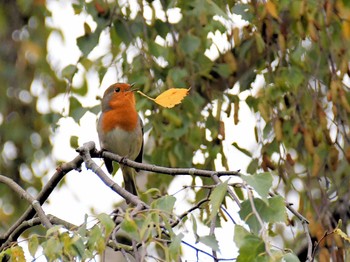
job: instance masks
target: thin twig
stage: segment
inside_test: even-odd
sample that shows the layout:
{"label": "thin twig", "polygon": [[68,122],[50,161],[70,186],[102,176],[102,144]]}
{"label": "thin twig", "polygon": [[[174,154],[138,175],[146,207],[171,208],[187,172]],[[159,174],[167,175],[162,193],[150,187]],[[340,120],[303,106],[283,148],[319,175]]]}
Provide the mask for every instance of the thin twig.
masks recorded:
{"label": "thin twig", "polygon": [[226,210],[227,209],[222,206],[224,205],[221,205],[221,208],[224,212],[231,220],[234,225],[238,224],[234,221],[234,220],[230,213]]}
{"label": "thin twig", "polygon": [[[199,249],[196,247],[190,244],[185,241],[181,241],[182,244],[187,245],[187,246],[192,248],[192,249],[196,250],[197,254],[197,261],[200,261],[198,255],[198,253],[202,253],[214,259],[216,257],[214,257],[209,253],[203,250]],[[219,261],[233,261],[236,259],[234,258],[216,258],[218,262]]]}
{"label": "thin twig", "polygon": [[265,250],[267,254],[269,257],[273,257],[270,251],[268,237],[267,231],[265,227],[265,225],[260,215],[256,209],[254,202],[254,199],[250,188],[245,184],[245,187],[247,191],[248,198],[250,202],[253,214],[254,214],[258,221],[261,227],[261,235],[263,240],[265,244]]}
{"label": "thin twig", "polygon": [[[241,204],[238,198],[235,193],[234,193],[230,187],[228,187],[227,190],[228,193],[236,203],[239,206],[237,207],[241,207]],[[218,174],[218,172],[213,172],[212,170],[212,174],[211,176],[215,183],[217,184],[221,184],[223,182],[219,179]]]}
{"label": "thin twig", "polygon": [[193,211],[199,208],[200,208],[200,206],[204,203],[209,201],[209,199],[204,199],[200,201],[196,204],[196,205],[192,207],[179,216],[178,219],[175,220],[171,225],[171,227],[174,227],[178,225],[182,219],[192,212]]}
{"label": "thin twig", "polygon": [[[309,262],[313,261],[313,247],[312,240],[310,235],[309,228],[308,226],[309,222],[306,218],[293,208],[290,203],[285,202],[286,208],[298,218],[301,222],[307,238],[308,247],[307,254],[307,261]],[[271,193],[270,191],[269,195],[272,197],[279,195],[277,192]]]}
{"label": "thin twig", "polygon": [[305,220],[301,222],[303,223],[302,224],[306,235],[308,246],[307,254],[307,258],[306,262],[310,262],[313,261],[312,253],[313,249],[313,246],[311,237],[308,226]]}
{"label": "thin twig", "polygon": [[[297,211],[292,207],[290,203],[285,202],[286,208],[294,214],[301,222],[305,221],[308,225],[309,223],[309,221]],[[272,198],[273,197],[277,195],[280,195],[276,192],[272,193],[273,192],[269,192],[269,194]]]}

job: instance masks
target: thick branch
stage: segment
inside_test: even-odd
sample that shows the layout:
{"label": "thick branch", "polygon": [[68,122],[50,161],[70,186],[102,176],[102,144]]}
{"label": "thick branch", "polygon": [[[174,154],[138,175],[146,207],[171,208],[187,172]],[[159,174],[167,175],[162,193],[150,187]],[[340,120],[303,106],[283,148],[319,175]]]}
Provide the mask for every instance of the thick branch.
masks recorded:
{"label": "thick branch", "polygon": [[[192,168],[171,168],[159,166],[143,163],[136,162],[121,156],[105,151],[97,151],[96,149],[91,152],[91,157],[103,157],[108,159],[113,160],[124,165],[137,169],[170,175],[189,175],[207,177],[212,177],[215,173],[218,177],[225,176],[240,176],[239,170],[237,171],[215,171],[207,170]],[[92,146],[89,144],[94,142],[88,142],[90,148]]]}

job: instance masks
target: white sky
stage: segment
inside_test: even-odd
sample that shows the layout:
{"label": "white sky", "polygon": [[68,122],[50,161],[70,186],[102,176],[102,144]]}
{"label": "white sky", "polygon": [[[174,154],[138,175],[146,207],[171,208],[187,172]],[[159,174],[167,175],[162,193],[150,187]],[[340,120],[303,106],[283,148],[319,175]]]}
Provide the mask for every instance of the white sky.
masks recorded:
{"label": "white sky", "polygon": [[[101,182],[97,176],[83,167],[83,171],[79,173],[74,171],[67,174],[65,178],[66,185],[55,190],[44,207],[46,213],[55,215],[77,225],[83,223],[85,214],[91,214],[92,209],[97,213],[104,212],[109,213],[113,210],[112,205],[121,199]],[[48,24],[54,27],[61,28],[64,34],[64,40],[56,33],[52,34],[48,42],[48,47],[52,64],[61,69],[70,64],[76,64],[80,56],[80,52],[76,45],[76,37],[84,34],[83,23],[88,22],[93,27],[90,17],[83,15],[75,16],[69,1],[48,1],[48,6],[52,13],[52,19],[48,19]],[[241,147],[254,151],[257,147],[253,132],[256,121],[246,103],[240,103],[239,117],[240,121],[238,125],[233,124],[233,119],[228,117],[223,113],[222,119],[225,123],[226,139],[224,143],[224,148],[231,170],[240,169],[244,171],[250,161],[250,159],[230,145],[236,141]],[[79,126],[69,117],[61,119],[59,123],[59,128],[52,139],[54,147],[53,151],[56,158],[63,161],[70,161],[78,154],[68,145],[71,135],[79,136],[79,144],[92,140],[99,146],[96,128],[96,116],[88,112],[81,120]],[[84,105],[95,105],[100,103],[95,99],[96,95],[102,95],[105,88],[111,84],[118,81],[115,70],[110,69],[104,78],[100,88],[96,72],[88,72],[89,93],[86,98],[82,99]],[[219,257],[226,258],[232,258],[237,256],[236,249],[233,242],[233,228],[232,221],[223,222],[224,228],[216,230],[221,250]],[[50,107],[60,112],[68,105],[68,97],[63,95],[56,98]],[[189,196],[182,192],[175,195],[179,201],[176,210],[179,215],[189,207],[185,201]],[[181,179],[176,179],[169,189],[169,194],[177,192],[182,186],[190,183],[190,178],[181,177]],[[105,53],[104,47],[108,45],[108,41],[102,39],[102,43],[94,50],[90,56],[98,56]],[[184,258],[188,261],[196,261],[196,255],[194,250],[183,246],[185,253]],[[234,217],[236,222],[240,222],[235,208],[229,200],[229,212]],[[44,111],[48,104],[43,98],[38,104],[38,109]],[[219,34],[212,35],[218,46],[223,42]],[[200,261],[213,261],[210,257],[200,254]],[[196,240],[190,236],[186,236],[185,240],[194,245]],[[117,175],[113,178],[121,185],[122,181],[121,175]],[[247,91],[240,94],[240,99],[244,100],[249,93]],[[79,84],[81,72],[74,79],[74,84]],[[212,48],[209,54],[216,56],[217,48]],[[211,252],[206,246],[199,244],[195,246]],[[208,234],[207,228],[202,227],[201,235]],[[238,94],[238,87],[229,92]],[[31,88],[38,92],[40,85]],[[257,86],[261,85],[264,79],[259,79]],[[191,225],[187,223],[188,231],[192,230]],[[223,169],[218,166],[218,170]]]}

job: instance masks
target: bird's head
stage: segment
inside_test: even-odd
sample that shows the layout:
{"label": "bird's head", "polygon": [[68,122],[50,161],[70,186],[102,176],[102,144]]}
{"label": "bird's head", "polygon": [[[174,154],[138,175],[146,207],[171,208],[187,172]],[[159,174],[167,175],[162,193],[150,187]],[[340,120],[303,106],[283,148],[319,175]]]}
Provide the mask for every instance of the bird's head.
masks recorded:
{"label": "bird's head", "polygon": [[104,93],[102,100],[102,111],[107,111],[114,108],[122,106],[130,106],[130,105],[134,106],[135,102],[134,89],[132,89],[133,85],[134,84],[121,83],[116,83],[108,87]]}

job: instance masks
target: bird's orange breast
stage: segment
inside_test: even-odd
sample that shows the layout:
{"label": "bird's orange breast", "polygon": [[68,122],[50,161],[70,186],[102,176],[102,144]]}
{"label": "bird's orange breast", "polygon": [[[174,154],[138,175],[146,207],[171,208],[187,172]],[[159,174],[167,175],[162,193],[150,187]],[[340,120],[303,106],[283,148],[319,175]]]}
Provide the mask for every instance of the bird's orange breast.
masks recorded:
{"label": "bird's orange breast", "polygon": [[117,107],[107,111],[103,113],[102,124],[102,128],[104,132],[108,132],[115,128],[120,128],[126,131],[133,131],[137,127],[138,119],[138,115],[134,107],[128,107],[124,106],[122,107]]}

